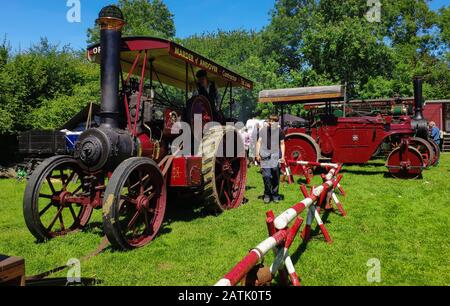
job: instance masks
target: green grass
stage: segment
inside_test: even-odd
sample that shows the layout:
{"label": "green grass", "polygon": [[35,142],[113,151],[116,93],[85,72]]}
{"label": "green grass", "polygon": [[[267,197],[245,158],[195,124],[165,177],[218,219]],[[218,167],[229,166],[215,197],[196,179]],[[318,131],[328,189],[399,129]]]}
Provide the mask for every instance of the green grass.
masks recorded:
{"label": "green grass", "polygon": [[[381,160],[365,166],[353,166],[345,167],[346,172],[342,183],[348,194],[347,198],[340,197],[349,215],[346,219],[334,214],[329,215],[326,225],[334,241],[332,245],[325,244],[322,236],[317,236],[303,249],[298,238],[290,251],[303,285],[369,285],[366,276],[369,268],[365,265],[370,258],[378,258],[381,262],[381,285],[450,285],[450,155],[446,154],[442,158],[440,166],[424,172],[424,179],[407,181],[396,180],[384,177],[386,170]],[[94,277],[103,285],[212,285],[217,281],[253,247],[266,238],[265,212],[270,208],[279,214],[300,199],[299,185],[281,186],[286,200],[278,205],[265,205],[257,198],[262,192],[262,181],[254,167],[249,174],[247,197],[250,202],[236,210],[228,212],[219,217],[206,216],[193,208],[193,203],[183,202],[178,203],[170,202],[165,224],[159,237],[147,247],[127,253],[114,252],[109,248],[98,256],[82,264],[82,277]],[[71,258],[80,258],[96,249],[102,237],[99,211],[94,212],[93,225],[84,232],[53,240],[44,244],[36,244],[24,223],[22,213],[22,198],[25,184],[3,179],[0,183],[0,253],[26,257],[27,276],[43,272],[66,263]],[[269,264],[272,260],[271,254],[265,261]]]}

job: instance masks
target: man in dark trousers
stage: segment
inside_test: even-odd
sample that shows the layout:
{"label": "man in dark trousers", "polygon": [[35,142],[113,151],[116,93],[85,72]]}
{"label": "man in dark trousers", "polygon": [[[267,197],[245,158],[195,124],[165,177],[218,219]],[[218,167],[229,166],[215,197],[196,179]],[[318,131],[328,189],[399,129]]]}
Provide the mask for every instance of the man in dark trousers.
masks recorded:
{"label": "man in dark trousers", "polygon": [[269,204],[272,200],[277,204],[280,200],[279,190],[280,178],[280,164],[285,163],[285,136],[279,125],[279,120],[278,116],[274,115],[270,117],[268,125],[263,127],[260,132],[260,136],[256,146],[256,159],[261,165],[265,191],[264,192],[264,203]]}

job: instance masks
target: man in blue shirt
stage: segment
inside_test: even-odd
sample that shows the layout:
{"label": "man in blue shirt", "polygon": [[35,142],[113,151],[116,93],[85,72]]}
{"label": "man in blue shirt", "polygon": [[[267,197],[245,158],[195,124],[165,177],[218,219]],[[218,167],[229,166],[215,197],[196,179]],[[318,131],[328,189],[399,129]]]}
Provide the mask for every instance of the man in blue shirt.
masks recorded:
{"label": "man in blue shirt", "polygon": [[437,127],[435,122],[431,121],[429,124],[431,131],[431,137],[435,143],[439,146],[440,146],[441,139],[440,138],[440,129]]}

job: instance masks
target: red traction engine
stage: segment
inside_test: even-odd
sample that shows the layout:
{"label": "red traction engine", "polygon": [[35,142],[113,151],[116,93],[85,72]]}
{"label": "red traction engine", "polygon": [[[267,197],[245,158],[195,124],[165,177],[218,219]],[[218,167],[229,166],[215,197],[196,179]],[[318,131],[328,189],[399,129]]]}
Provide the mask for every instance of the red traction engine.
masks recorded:
{"label": "red traction engine", "polygon": [[334,163],[353,164],[362,164],[367,163],[382,144],[386,142],[393,144],[393,150],[388,156],[386,165],[389,171],[394,177],[407,179],[420,177],[423,169],[437,163],[439,159],[439,151],[432,141],[428,139],[428,125],[422,114],[422,78],[414,78],[416,115],[412,118],[407,116],[396,118],[384,115],[341,118],[334,116],[332,109],[332,102],[343,100],[345,95],[343,86],[331,86],[274,90],[265,90],[260,93],[260,103],[273,103],[280,106],[282,114],[286,106],[298,103],[312,103],[323,102],[325,106],[325,113],[321,115],[319,120],[312,120],[307,124],[295,127],[286,127],[286,157],[289,161],[292,173],[298,175],[312,176],[312,169],[302,169],[294,162],[299,160],[314,162],[321,160],[330,160]]}
{"label": "red traction engine", "polygon": [[[56,156],[45,161],[35,171],[29,181],[24,196],[24,215],[27,226],[39,242],[83,229],[88,223],[94,209],[102,209],[104,231],[113,248],[127,250],[144,246],[154,239],[163,223],[168,192],[198,195],[206,209],[215,213],[238,207],[243,201],[245,190],[247,169],[242,140],[234,126],[222,125],[232,119],[226,119],[221,110],[221,105],[213,105],[207,97],[199,95],[190,97],[188,93],[197,87],[196,71],[206,70],[210,81],[224,90],[222,102],[228,93],[231,106],[233,101],[232,92],[233,87],[253,88],[253,82],[175,43],[163,39],[136,37],[122,38],[121,32],[125,23],[121,10],[114,6],[108,6],[101,10],[97,23],[100,27],[101,43],[88,48],[88,60],[101,64],[101,124],[83,133],[78,141],[74,156]],[[187,143],[175,148],[174,142],[180,134],[173,134],[172,129],[176,123],[183,121],[193,125],[193,117],[201,116],[204,125],[216,120],[222,124],[206,131],[200,137],[193,133],[188,138],[198,140],[198,155],[193,147],[190,154],[179,154]],[[185,92],[185,107],[173,102],[168,93],[169,86]],[[236,149],[232,156],[224,154],[225,148],[233,141]]]}

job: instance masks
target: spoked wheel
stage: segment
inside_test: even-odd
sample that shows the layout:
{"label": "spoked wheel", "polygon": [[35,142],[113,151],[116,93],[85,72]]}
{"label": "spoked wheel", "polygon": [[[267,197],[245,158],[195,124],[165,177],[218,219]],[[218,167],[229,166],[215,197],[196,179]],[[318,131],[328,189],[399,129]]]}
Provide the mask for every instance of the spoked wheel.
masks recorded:
{"label": "spoked wheel", "polygon": [[401,179],[415,179],[421,176],[425,164],[422,155],[416,148],[409,146],[406,150],[401,146],[393,150],[388,157],[386,166],[387,166],[391,175],[396,178]]}
{"label": "spoked wheel", "polygon": [[436,166],[439,162],[441,153],[440,150],[439,146],[431,139],[428,139],[428,141],[433,149],[434,154],[434,158],[431,162],[431,166]]}
{"label": "spoked wheel", "polygon": [[113,247],[120,250],[129,250],[144,246],[151,242],[158,233],[163,221],[166,207],[166,199],[167,195],[165,182],[161,171],[158,166],[154,161],[147,158],[132,158],[125,161],[115,170],[107,187],[105,193],[103,205],[103,220],[105,233]]}
{"label": "spoked wheel", "polygon": [[208,123],[213,122],[213,111],[210,103],[208,99],[201,95],[193,97],[188,103],[185,114],[185,119],[193,128],[195,116],[201,116],[203,127]]}
{"label": "spoked wheel", "polygon": [[73,158],[66,156],[58,156],[49,159],[40,164],[33,173],[28,182],[25,192],[23,205],[25,221],[29,230],[36,238],[40,242],[48,240],[54,237],[65,235],[69,233],[83,228],[88,222],[93,210],[92,206],[77,204],[74,199],[83,191],[83,185],[82,180],[85,174]]}
{"label": "spoked wheel", "polygon": [[411,146],[417,149],[421,154],[425,164],[427,168],[428,167],[432,166],[433,161],[435,160],[435,155],[434,150],[432,146],[427,140],[420,138],[415,137],[410,139],[410,146]]}
{"label": "spoked wheel", "polygon": [[[204,137],[200,151],[202,154],[202,163],[204,186],[202,196],[207,208],[213,212],[218,213],[239,207],[242,203],[244,198],[247,176],[247,165],[245,155],[242,151],[244,149],[242,139],[234,127],[227,126],[225,127],[221,126],[210,129]],[[234,152],[230,152],[230,142],[234,140]],[[232,154],[226,154],[227,152]]]}

